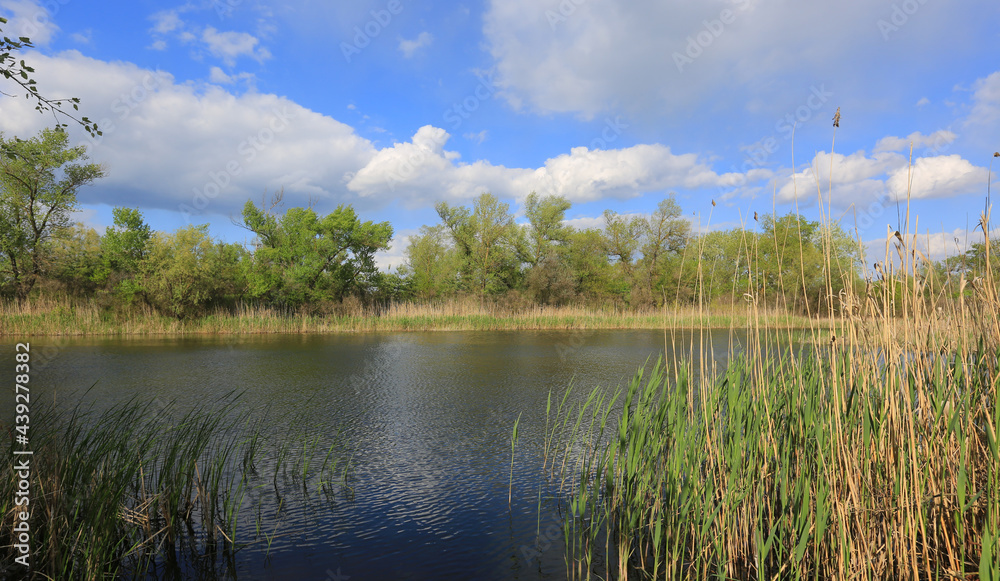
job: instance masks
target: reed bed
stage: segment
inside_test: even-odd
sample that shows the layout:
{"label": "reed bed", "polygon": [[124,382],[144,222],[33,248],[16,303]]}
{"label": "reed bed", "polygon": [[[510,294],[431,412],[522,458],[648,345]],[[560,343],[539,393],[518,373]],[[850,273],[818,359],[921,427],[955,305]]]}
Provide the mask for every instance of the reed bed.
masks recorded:
{"label": "reed bed", "polygon": [[[998,372],[1000,368],[1000,300],[988,258],[982,275],[970,280],[936,281],[912,234],[889,232],[885,258],[863,288],[846,288],[830,320],[810,320],[805,330],[774,330],[752,309],[735,328],[747,330],[748,343],[731,353],[727,367],[716,366],[703,344],[700,356],[646,373],[641,369],[626,387],[594,389],[578,406],[567,406],[568,396],[549,398],[545,466],[564,504],[568,578],[579,579],[1000,579],[1000,476]],[[940,308],[944,282],[963,291]],[[979,227],[989,233],[989,214],[982,215]],[[745,249],[752,265],[754,248]]]}
{"label": "reed bed", "polygon": [[[350,462],[337,444],[310,434],[302,425],[280,438],[272,438],[268,417],[238,411],[238,398],[231,394],[204,409],[180,414],[172,404],[132,401],[95,415],[81,409],[57,410],[35,404],[32,414],[32,481],[29,522],[31,530],[30,579],[182,578],[234,576],[236,552],[244,546],[269,542],[282,521],[262,529],[263,514],[278,513],[290,490],[323,491],[327,497],[349,490]],[[14,525],[23,507],[14,505],[16,480],[0,479],[0,576],[25,569],[15,564]],[[4,463],[13,458],[14,440],[5,427]]]}
{"label": "reed bed", "polygon": [[[265,307],[240,306],[231,310],[221,309],[201,317],[185,320],[160,315],[148,307],[138,307],[118,312],[104,310],[93,301],[77,301],[40,298],[18,304],[13,302],[0,303],[0,336],[36,336],[236,334],[327,333],[386,331],[469,330],[482,331],[564,329],[659,329],[666,325],[675,328],[727,328],[746,316],[747,308],[726,306],[710,310],[700,310],[696,308],[632,310],[600,309],[577,307],[536,307],[515,309],[474,301],[453,300],[435,304],[399,303],[380,308],[356,306],[336,309],[329,315],[298,314]],[[759,313],[763,323],[772,328],[808,327],[810,319],[775,310]]]}

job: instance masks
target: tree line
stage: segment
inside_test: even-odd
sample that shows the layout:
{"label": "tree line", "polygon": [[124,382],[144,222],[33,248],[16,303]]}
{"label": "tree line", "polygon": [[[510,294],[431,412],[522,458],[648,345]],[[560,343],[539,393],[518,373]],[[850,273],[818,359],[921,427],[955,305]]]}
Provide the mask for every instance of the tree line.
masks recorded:
{"label": "tree line", "polygon": [[[749,303],[803,314],[828,315],[844,289],[863,287],[860,245],[837,225],[826,225],[794,215],[756,215],[749,226],[698,233],[684,216],[674,194],[667,195],[650,214],[625,215],[605,210],[601,227],[573,228],[565,221],[572,204],[564,197],[529,194],[524,203],[524,223],[518,223],[509,205],[488,192],[480,195],[468,206],[437,203],[438,224],[423,226],[409,241],[404,265],[389,273],[376,266],[375,254],[390,247],[394,230],[388,222],[363,221],[348,204],[325,215],[301,206],[283,209],[280,193],[260,206],[248,200],[237,222],[253,236],[249,245],[216,241],[204,225],[185,226],[169,233],[153,231],[137,208],[113,208],[113,225],[102,234],[70,221],[78,189],[105,176],[103,167],[88,162],[84,146],[69,147],[67,133],[56,127],[29,139],[0,137],[0,294],[15,301],[44,295],[95,298],[110,309],[143,304],[180,319],[249,303],[301,312],[322,312],[349,298],[373,306],[398,301],[437,301],[465,297],[523,308],[534,305],[582,305],[640,309],[665,306]],[[934,266],[942,272],[956,272],[976,259],[977,245],[968,256],[952,257]]]}

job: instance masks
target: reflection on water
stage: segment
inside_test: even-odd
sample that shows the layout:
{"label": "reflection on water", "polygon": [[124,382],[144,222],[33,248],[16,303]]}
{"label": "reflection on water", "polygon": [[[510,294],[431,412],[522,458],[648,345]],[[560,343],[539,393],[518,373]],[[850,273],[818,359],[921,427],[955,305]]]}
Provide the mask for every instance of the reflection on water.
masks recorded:
{"label": "reflection on water", "polygon": [[[244,540],[252,540],[257,517],[274,540],[254,542],[237,553],[235,576],[240,579],[557,579],[565,577],[561,539],[551,534],[536,546],[536,532],[552,525],[551,518],[538,515],[546,400],[551,389],[559,397],[572,381],[576,398],[596,387],[624,384],[647,360],[650,365],[665,351],[663,331],[543,331],[535,332],[437,332],[328,335],[139,339],[84,339],[58,342],[58,352],[33,379],[34,392],[63,406],[83,401],[97,411],[137,397],[174,402],[180,412],[208,405],[235,390],[241,392],[241,406],[268,411],[275,438],[280,438],[288,418],[301,417],[329,442],[335,433],[352,456],[355,467],[350,492],[285,499],[280,513],[264,501],[273,491],[256,489],[245,503],[246,529],[239,531]],[[508,508],[507,491],[511,468],[510,437],[514,420],[522,413],[514,462],[513,502]],[[721,362],[730,348],[728,331],[704,336]],[[689,333],[666,337],[667,352],[685,353],[693,338]],[[46,340],[36,340],[32,349],[45,347]]]}

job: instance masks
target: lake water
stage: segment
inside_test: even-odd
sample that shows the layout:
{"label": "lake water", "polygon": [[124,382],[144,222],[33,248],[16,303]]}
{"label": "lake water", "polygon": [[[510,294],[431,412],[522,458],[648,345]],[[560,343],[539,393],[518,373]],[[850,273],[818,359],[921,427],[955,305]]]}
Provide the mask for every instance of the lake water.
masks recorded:
{"label": "lake water", "polygon": [[[265,509],[264,529],[275,537],[269,548],[257,541],[239,551],[226,577],[242,579],[476,579],[493,580],[560,579],[566,576],[561,536],[552,525],[559,521],[541,470],[546,401],[550,390],[560,398],[572,381],[576,399],[595,387],[625,384],[640,366],[664,354],[663,331],[523,331],[519,332],[429,332],[190,338],[34,339],[33,395],[67,407],[82,401],[98,410],[135,398],[174,402],[179,411],[206,406],[232,390],[243,392],[239,405],[245,409],[270,409],[269,417],[298,417],[326,435],[337,434],[355,462],[349,493],[286,500],[281,513]],[[519,441],[514,456],[513,499],[508,508],[512,426],[521,413]],[[704,336],[719,357],[730,349],[728,331]],[[680,348],[691,343],[691,333],[679,333],[666,339]]]}

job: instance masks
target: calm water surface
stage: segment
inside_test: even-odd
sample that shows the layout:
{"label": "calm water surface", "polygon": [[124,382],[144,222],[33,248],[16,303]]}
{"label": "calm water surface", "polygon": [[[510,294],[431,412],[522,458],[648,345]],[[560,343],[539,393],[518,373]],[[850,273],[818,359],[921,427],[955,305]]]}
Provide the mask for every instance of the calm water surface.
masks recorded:
{"label": "calm water surface", "polygon": [[[34,340],[31,351],[57,354],[34,372],[32,395],[53,399],[62,407],[81,402],[98,410],[135,398],[173,401],[179,411],[208,406],[233,390],[240,391],[242,409],[269,410],[274,437],[281,438],[283,418],[301,417],[324,437],[338,434],[346,454],[353,454],[355,468],[349,494],[315,495],[289,503],[277,514],[272,506],[263,510],[265,530],[277,532],[269,549],[260,541],[240,550],[230,579],[486,579],[560,579],[566,577],[561,537],[536,546],[536,531],[551,526],[558,516],[544,498],[539,512],[539,490],[545,488],[541,469],[546,400],[551,389],[559,398],[572,382],[576,398],[596,387],[624,384],[642,365],[664,354],[663,331],[547,331],[543,332],[434,332],[209,338]],[[513,501],[508,508],[511,428],[522,413],[514,466]],[[705,336],[720,357],[728,351],[728,331]],[[270,493],[262,489],[244,503],[248,514]],[[678,346],[690,344],[690,333],[672,337]]]}

